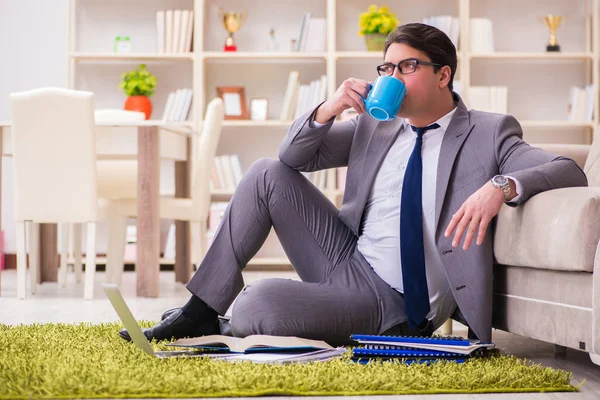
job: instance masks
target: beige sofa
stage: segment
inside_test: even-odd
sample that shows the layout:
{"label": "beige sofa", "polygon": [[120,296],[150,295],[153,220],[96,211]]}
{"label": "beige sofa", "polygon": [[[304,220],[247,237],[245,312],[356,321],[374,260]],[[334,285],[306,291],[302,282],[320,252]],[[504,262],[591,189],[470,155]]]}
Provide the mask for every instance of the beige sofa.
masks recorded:
{"label": "beige sofa", "polygon": [[592,145],[538,145],[546,150],[572,158],[583,168],[588,178],[589,187],[568,188],[549,191],[534,196],[521,206],[513,208],[504,205],[497,219],[495,235],[494,307],[493,327],[502,330],[590,353],[590,359],[600,366],[600,137],[597,131]]}

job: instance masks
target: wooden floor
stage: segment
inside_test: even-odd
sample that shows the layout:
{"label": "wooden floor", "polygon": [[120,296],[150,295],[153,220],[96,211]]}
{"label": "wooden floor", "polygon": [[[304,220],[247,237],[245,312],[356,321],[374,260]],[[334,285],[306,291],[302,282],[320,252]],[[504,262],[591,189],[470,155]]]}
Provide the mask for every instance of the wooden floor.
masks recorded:
{"label": "wooden floor", "polygon": [[[83,285],[75,282],[73,274],[69,275],[70,280],[66,288],[60,288],[56,283],[45,283],[38,287],[38,294],[23,300],[16,299],[16,270],[2,271],[0,294],[0,323],[13,324],[41,322],[107,322],[119,319],[101,290],[101,283],[104,278],[103,273],[97,273],[94,301],[83,301]],[[452,399],[573,399],[600,400],[600,367],[593,364],[586,353],[569,349],[565,355],[554,356],[554,345],[494,330],[493,340],[499,348],[516,356],[529,359],[550,367],[563,369],[573,373],[573,384],[577,385],[586,380],[579,393],[494,394],[472,395],[447,395],[391,396],[402,400],[421,399],[433,399],[437,400]],[[163,311],[171,307],[180,306],[189,298],[189,293],[182,284],[174,284],[174,272],[160,272],[160,299],[135,298],[135,273],[125,272],[122,289],[125,298],[137,319],[158,319]],[[299,279],[294,272],[270,272],[249,271],[244,274],[246,283],[259,279],[276,277],[280,278]],[[455,322],[455,334],[466,335],[465,327]],[[345,397],[344,400],[353,399]]]}

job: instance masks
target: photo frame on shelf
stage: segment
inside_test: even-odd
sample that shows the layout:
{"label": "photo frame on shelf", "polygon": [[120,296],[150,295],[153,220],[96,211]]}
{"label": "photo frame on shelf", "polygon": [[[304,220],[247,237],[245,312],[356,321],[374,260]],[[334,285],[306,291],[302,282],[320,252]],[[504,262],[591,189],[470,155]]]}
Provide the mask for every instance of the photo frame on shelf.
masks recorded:
{"label": "photo frame on shelf", "polygon": [[249,117],[248,110],[246,105],[245,88],[242,86],[230,86],[226,87],[217,87],[217,96],[223,100],[224,108],[224,120],[235,120],[248,119]]}
{"label": "photo frame on shelf", "polygon": [[263,121],[267,120],[268,110],[268,99],[264,98],[253,98],[250,102],[250,119],[254,121]]}

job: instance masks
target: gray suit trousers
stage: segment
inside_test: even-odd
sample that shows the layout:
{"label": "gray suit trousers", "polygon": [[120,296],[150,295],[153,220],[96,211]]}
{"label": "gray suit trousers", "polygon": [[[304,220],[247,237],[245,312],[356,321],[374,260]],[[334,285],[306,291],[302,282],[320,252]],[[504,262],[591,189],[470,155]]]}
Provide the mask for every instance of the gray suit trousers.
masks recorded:
{"label": "gray suit trousers", "polygon": [[[342,343],[353,333],[378,334],[406,320],[402,296],[379,277],[356,248],[357,237],[338,217],[338,210],[322,193],[299,172],[277,160],[261,159],[253,164],[243,178],[231,200],[207,254],[187,286],[189,290],[223,316],[239,293],[232,312],[231,327],[233,335],[243,337],[253,334],[263,334],[304,337]],[[302,282],[288,279],[264,279],[244,287],[241,271],[263,244],[272,226],[285,251]]]}

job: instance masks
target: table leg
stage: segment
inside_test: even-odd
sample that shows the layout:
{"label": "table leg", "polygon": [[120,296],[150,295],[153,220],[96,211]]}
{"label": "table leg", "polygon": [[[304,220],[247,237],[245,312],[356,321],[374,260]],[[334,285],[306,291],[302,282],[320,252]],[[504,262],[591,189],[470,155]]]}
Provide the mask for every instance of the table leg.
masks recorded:
{"label": "table leg", "polygon": [[[190,280],[192,267],[190,237],[190,223],[187,221],[175,221],[176,244],[175,259],[175,278],[176,282],[186,283]],[[179,161],[175,162],[175,197],[180,198],[187,198],[191,197],[190,183],[191,177],[191,164],[190,160],[191,154],[191,138],[188,138],[186,142],[187,154],[186,161]]]}
{"label": "table leg", "polygon": [[40,259],[39,265],[41,274],[40,273],[39,283],[46,282],[58,282],[58,273],[59,261],[57,237],[57,223],[44,223],[40,225],[40,251],[39,255]]}
{"label": "table leg", "polygon": [[137,296],[144,297],[159,297],[160,242],[160,213],[159,206],[160,194],[159,190],[160,176],[159,137],[158,126],[143,126],[138,128],[138,184],[137,211],[137,257],[136,266],[137,288]]}

